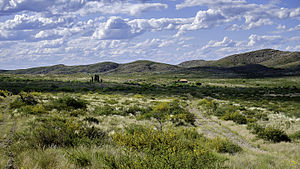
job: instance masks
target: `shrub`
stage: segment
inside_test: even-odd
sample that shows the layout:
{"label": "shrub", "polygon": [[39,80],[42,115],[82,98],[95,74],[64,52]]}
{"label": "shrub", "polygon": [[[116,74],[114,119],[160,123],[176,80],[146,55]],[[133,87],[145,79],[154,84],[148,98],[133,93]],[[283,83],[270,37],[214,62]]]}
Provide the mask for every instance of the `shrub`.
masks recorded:
{"label": "shrub", "polygon": [[12,95],[12,93],[6,90],[0,90],[0,96],[5,97]]}
{"label": "shrub", "polygon": [[214,139],[213,139],[210,144],[210,146],[214,149],[219,153],[227,153],[232,154],[242,151],[242,148],[239,146],[233,143],[226,139],[222,139],[218,137]]}
{"label": "shrub", "polygon": [[52,103],[50,103],[49,107],[53,109],[56,109],[60,111],[62,110],[66,110],[81,109],[86,109],[87,105],[87,103],[86,101],[81,99],[77,99],[67,96],[65,96],[65,97],[57,99],[58,100],[53,100]]}
{"label": "shrub", "polygon": [[288,137],[288,136],[283,130],[274,128],[272,127],[267,127],[265,128],[255,123],[251,123],[253,124],[248,124],[247,128],[252,130],[252,133],[257,134],[258,137],[268,141],[276,142],[275,143],[283,141],[288,142],[292,140]]}
{"label": "shrub", "polygon": [[300,131],[298,131],[290,135],[290,138],[293,140],[300,140]]}
{"label": "shrub", "polygon": [[104,142],[106,138],[106,133],[97,128],[92,127],[88,127],[82,123],[74,119],[69,119],[69,120],[61,118],[55,117],[50,117],[46,118],[37,118],[34,122],[30,123],[30,128],[29,128],[23,132],[17,133],[16,132],[15,137],[16,141],[22,141],[22,142],[26,141],[27,144],[21,143],[30,147],[42,147],[40,148],[47,147],[73,147],[82,144],[88,145],[92,144],[96,144],[98,145]]}
{"label": "shrub", "polygon": [[161,102],[156,105],[152,108],[151,109],[153,110],[148,109],[148,111],[144,112],[142,112],[142,118],[150,118],[152,117],[158,120],[161,124],[166,121],[170,119],[173,122],[178,124],[176,125],[180,125],[184,123],[184,122],[192,124],[194,124],[195,120],[195,116],[189,112],[185,109],[181,107],[179,102],[177,101],[174,101],[170,102]]}
{"label": "shrub", "polygon": [[212,114],[217,110],[217,106],[218,106],[216,102],[214,100],[210,99],[205,99],[205,98],[201,100],[200,100],[198,104],[198,106],[200,106],[204,107],[207,111],[207,113]]}
{"label": "shrub", "polygon": [[0,122],[3,122],[4,121],[3,114],[0,114]]}
{"label": "shrub", "polygon": [[226,114],[227,113],[233,113],[238,111],[239,110],[237,106],[230,105],[226,105],[224,104],[222,105],[217,107],[217,109],[215,111],[214,115],[218,116],[219,117],[220,117]]}
{"label": "shrub", "polygon": [[103,106],[96,107],[93,113],[96,115],[111,115],[118,114],[118,113],[115,109],[115,108],[107,104]]}
{"label": "shrub", "polygon": [[282,130],[281,129],[277,129],[272,127],[267,127],[266,129],[265,127],[264,133],[259,137],[262,137],[266,139],[267,140],[275,142],[279,142],[284,141],[288,142],[291,141],[287,134]]}
{"label": "shrub", "polygon": [[85,119],[84,117],[84,121],[86,121],[90,123],[92,123],[99,124],[99,120],[93,117],[86,117]]}
{"label": "shrub", "polygon": [[145,108],[134,105],[135,106],[131,106],[122,113],[123,115],[127,115],[131,114],[136,115],[139,113],[141,114],[145,114],[151,111],[152,110],[151,107],[149,107]]}
{"label": "shrub", "polygon": [[87,167],[87,166],[91,165],[91,155],[88,153],[83,151],[77,150],[73,150],[75,151],[69,152],[68,151],[67,156],[70,161],[76,164],[76,166],[83,167]]}
{"label": "shrub", "polygon": [[20,98],[17,98],[17,99],[10,103],[10,108],[13,109],[17,109],[21,107],[27,105],[23,102],[22,101]]}
{"label": "shrub", "polygon": [[239,124],[247,124],[247,120],[246,117],[238,112],[231,113],[227,112],[226,113],[226,114],[222,116],[222,119],[225,120],[231,120]]}
{"label": "shrub", "polygon": [[34,106],[30,105],[27,105],[23,106],[18,110],[25,114],[30,114],[35,115],[47,113],[46,109],[45,108],[42,104],[39,104]]}
{"label": "shrub", "polygon": [[19,93],[20,98],[22,101],[23,102],[27,105],[35,105],[38,103],[35,99],[34,96],[29,93],[24,92],[20,92],[22,93]]}
{"label": "shrub", "polygon": [[[118,145],[126,147],[125,154],[118,158],[111,155],[108,155],[105,159],[105,164],[110,168],[217,168],[215,167],[224,160],[220,157],[216,156],[212,151],[204,146],[206,139],[202,136],[198,134],[196,130],[181,129],[177,130],[170,128],[166,129],[168,130],[160,131],[142,126],[133,125],[125,129],[125,133],[116,132],[112,137],[113,141]],[[143,155],[139,155],[140,152]]]}

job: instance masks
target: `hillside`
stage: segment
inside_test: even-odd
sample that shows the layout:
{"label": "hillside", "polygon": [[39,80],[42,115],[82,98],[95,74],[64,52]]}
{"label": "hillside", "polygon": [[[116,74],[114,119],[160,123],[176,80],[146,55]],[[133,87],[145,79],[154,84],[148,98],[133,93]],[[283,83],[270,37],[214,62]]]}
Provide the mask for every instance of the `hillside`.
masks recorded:
{"label": "hillside", "polygon": [[26,69],[12,70],[8,71],[4,70],[0,70],[0,73],[23,74],[64,74],[87,73],[117,73],[121,74],[126,73],[124,74],[131,73],[144,73],[153,72],[151,73],[158,72],[163,72],[174,71],[178,69],[178,66],[171,65],[167,64],[154,62],[150,61],[140,60],[142,61],[137,61],[129,63],[124,64],[120,64],[111,62],[105,62],[94,64],[89,65],[69,66],[62,65],[62,64],[58,65],[43,67],[32,68]]}
{"label": "hillside", "polygon": [[6,73],[19,74],[65,74],[84,73],[97,73],[106,72],[116,68],[120,65],[119,64],[111,62],[103,62],[101,63],[94,64],[88,65],[70,66],[66,66],[62,64],[58,65],[43,67],[32,68],[26,69],[22,69],[16,70],[6,71]]}
{"label": "hillside", "polygon": [[215,61],[195,60],[184,62],[178,65],[173,65],[144,60],[141,60],[129,63],[121,64],[110,62],[105,62],[87,65],[70,66],[62,65],[63,64],[58,65],[25,69],[13,70],[0,70],[0,73],[19,74],[64,74],[87,73],[96,74],[94,73],[105,74],[119,74],[162,73],[175,74],[173,73],[188,74],[192,74],[210,76],[233,77],[239,77],[243,76],[250,77],[285,76],[283,75],[300,75],[300,52],[286,52],[269,49],[264,49],[262,50],[254,51],[245,53],[232,55]]}
{"label": "hillside", "polygon": [[286,52],[277,50],[269,49],[261,49],[263,50],[259,50],[245,53],[232,55],[215,61],[211,61],[197,60],[184,62],[180,64],[179,65],[179,66],[186,67],[203,67],[207,66],[222,67],[234,67],[252,64],[257,64],[262,65],[267,67],[278,68],[294,68],[300,65],[300,52]]}
{"label": "hillside", "polygon": [[122,64],[117,68],[108,73],[126,73],[124,74],[133,73],[164,73],[178,70],[179,68],[178,66],[167,64],[155,62],[144,60],[139,60],[141,61],[137,61],[125,64]]}

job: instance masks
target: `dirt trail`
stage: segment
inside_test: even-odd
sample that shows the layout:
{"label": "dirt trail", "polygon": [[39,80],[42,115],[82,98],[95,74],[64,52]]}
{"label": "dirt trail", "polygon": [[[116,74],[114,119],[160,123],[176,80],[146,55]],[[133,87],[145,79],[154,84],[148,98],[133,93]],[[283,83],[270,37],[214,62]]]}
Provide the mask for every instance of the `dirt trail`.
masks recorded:
{"label": "dirt trail", "polygon": [[[14,158],[15,156],[13,152],[9,150],[10,147],[12,143],[12,139],[11,139],[16,129],[16,121],[14,121],[13,125],[8,135],[1,141],[0,142],[0,148],[2,148],[4,149],[6,153],[9,158],[7,164],[5,168],[8,169],[14,169],[15,167],[14,162]],[[10,97],[6,97],[4,101],[1,104],[0,102],[0,106],[4,105],[6,106],[2,113],[4,117],[2,122],[0,124],[0,130],[2,125],[3,126],[6,125],[7,121],[7,112],[9,108],[9,104],[12,100],[12,98]]]}
{"label": "dirt trail", "polygon": [[199,128],[200,131],[205,135],[209,137],[214,137],[218,136],[227,138],[230,141],[238,145],[243,148],[251,150],[257,152],[266,152],[262,150],[253,146],[247,142],[242,138],[238,135],[234,133],[229,129],[210,119],[204,116],[203,115],[200,111],[195,108],[188,107],[188,110],[192,113],[196,115],[196,123],[195,123]]}

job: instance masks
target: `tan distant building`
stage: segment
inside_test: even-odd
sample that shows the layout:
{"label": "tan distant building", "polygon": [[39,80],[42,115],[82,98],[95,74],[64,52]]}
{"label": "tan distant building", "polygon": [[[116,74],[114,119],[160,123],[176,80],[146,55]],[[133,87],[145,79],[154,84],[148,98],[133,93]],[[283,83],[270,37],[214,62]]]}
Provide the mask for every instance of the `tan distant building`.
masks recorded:
{"label": "tan distant building", "polygon": [[186,79],[179,79],[178,82],[181,83],[188,83],[188,80]]}

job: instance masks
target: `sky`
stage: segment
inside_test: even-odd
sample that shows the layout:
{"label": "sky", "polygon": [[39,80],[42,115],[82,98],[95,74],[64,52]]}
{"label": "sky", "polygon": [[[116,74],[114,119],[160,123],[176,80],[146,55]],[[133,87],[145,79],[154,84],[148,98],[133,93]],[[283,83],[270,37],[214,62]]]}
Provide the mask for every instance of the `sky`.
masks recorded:
{"label": "sky", "polygon": [[300,0],[162,0],[0,0],[0,69],[16,69],[59,64],[72,65],[82,65],[108,61],[123,63],[131,62],[137,60],[149,60],[172,64],[177,64],[184,61],[200,59],[207,60],[215,60],[233,54],[268,48],[286,51],[300,51]]}

